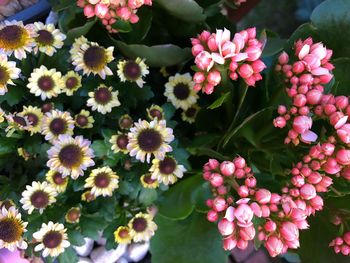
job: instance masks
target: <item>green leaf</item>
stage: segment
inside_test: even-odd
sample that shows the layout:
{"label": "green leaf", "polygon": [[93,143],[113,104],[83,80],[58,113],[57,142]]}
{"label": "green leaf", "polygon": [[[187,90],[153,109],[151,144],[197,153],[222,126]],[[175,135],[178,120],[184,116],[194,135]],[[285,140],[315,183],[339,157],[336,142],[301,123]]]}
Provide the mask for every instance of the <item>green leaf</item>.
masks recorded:
{"label": "green leaf", "polygon": [[95,19],[86,23],[82,26],[70,29],[66,34],[67,36],[66,43],[68,44],[72,44],[76,38],[77,38],[83,35],[86,35],[94,25],[96,23],[96,19]]}
{"label": "green leaf", "polygon": [[106,222],[102,217],[95,215],[85,215],[87,216],[82,215],[80,219],[81,232],[83,236],[93,238],[91,239],[98,240],[99,236],[98,232],[104,229]]}
{"label": "green leaf", "polygon": [[26,89],[23,87],[18,85],[16,86],[10,86],[7,93],[0,98],[0,103],[4,101],[8,101],[6,102],[11,106],[13,106],[17,104],[22,100]]}
{"label": "green leaf", "polygon": [[335,82],[332,89],[332,93],[335,95],[344,95],[349,96],[350,94],[350,89],[349,91],[350,83],[350,73],[349,75],[350,69],[350,58],[339,58],[332,61],[333,65],[334,63],[335,68],[333,71]]}
{"label": "green leaf", "polygon": [[209,109],[215,109],[221,106],[228,98],[231,92],[227,92],[223,94],[211,104],[208,108]]}
{"label": "green leaf", "polygon": [[175,45],[171,44],[160,45],[150,46],[135,44],[131,44],[129,45],[125,43],[120,41],[114,40],[114,42],[117,46],[120,51],[126,56],[130,58],[135,59],[138,57],[146,59],[146,64],[152,67],[172,66],[181,63],[187,59],[191,56],[191,52],[189,48],[181,48]]}
{"label": "green leaf", "polygon": [[63,10],[73,5],[76,5],[76,1],[72,0],[48,0],[52,7],[53,11],[58,12]]}
{"label": "green leaf", "polygon": [[154,189],[150,189],[142,188],[139,195],[139,202],[140,202],[145,205],[148,206],[154,202],[157,198],[157,191]]}
{"label": "green leaf", "polygon": [[117,30],[122,33],[126,33],[131,31],[132,30],[132,26],[131,26],[130,22],[124,20],[118,19],[113,25],[112,23],[112,28]]}
{"label": "green leaf", "polygon": [[312,23],[316,26],[321,37],[320,36],[321,41],[326,43],[327,47],[333,49],[334,53],[334,57],[350,57],[350,47],[348,43],[350,42],[350,34],[349,30],[350,18],[350,1],[346,0],[326,0],[314,9],[311,15],[311,19]]}
{"label": "green leaf", "polygon": [[78,262],[78,257],[76,253],[72,247],[69,247],[65,249],[64,253],[60,254],[58,258],[58,262],[61,263],[67,263]]}
{"label": "green leaf", "polygon": [[266,40],[266,44],[263,50],[262,57],[267,57],[272,56],[278,53],[283,50],[283,48],[286,42],[286,40],[281,38],[277,36],[271,36],[268,34],[267,33]]}
{"label": "green leaf", "polygon": [[194,212],[191,216],[184,220],[178,221],[169,220],[159,215],[155,219],[156,224],[158,225],[157,234],[152,238],[150,250],[152,255],[152,263],[208,263],[222,263],[227,262],[227,257],[222,247],[222,243],[221,238],[215,224],[208,222],[205,216],[196,212]]}
{"label": "green leaf", "polygon": [[71,244],[75,246],[83,246],[85,243],[84,236],[78,231],[74,230],[70,230],[69,232],[68,230],[68,238]]}
{"label": "green leaf", "polygon": [[155,0],[154,2],[158,4],[172,15],[182,20],[190,22],[202,22],[205,20],[206,16],[204,15],[204,11],[202,7],[201,7],[193,0]]}
{"label": "green leaf", "polygon": [[0,143],[0,156],[11,154],[13,154],[16,150],[16,144],[17,140],[12,138],[8,138],[4,137],[6,138],[1,138]]}
{"label": "green leaf", "polygon": [[95,140],[91,146],[91,147],[94,151],[95,156],[99,158],[105,157],[107,155],[109,148],[107,144],[102,140]]}

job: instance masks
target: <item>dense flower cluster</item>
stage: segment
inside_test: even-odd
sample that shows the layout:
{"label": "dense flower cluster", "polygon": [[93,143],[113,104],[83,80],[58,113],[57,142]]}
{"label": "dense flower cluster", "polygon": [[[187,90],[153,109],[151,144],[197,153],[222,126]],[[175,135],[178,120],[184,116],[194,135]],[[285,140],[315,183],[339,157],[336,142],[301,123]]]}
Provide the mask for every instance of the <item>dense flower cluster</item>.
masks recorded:
{"label": "dense flower cluster", "polygon": [[140,20],[137,14],[137,10],[144,5],[152,5],[152,0],[77,0],[77,5],[84,9],[84,14],[88,19],[95,16],[99,18],[105,26],[108,31],[113,33],[117,33],[119,31],[113,27],[113,23],[114,24],[119,20],[128,21],[131,23],[136,23]]}
{"label": "dense flower cluster", "polygon": [[267,66],[259,59],[262,53],[263,45],[256,37],[256,28],[250,28],[236,33],[232,40],[230,31],[226,29],[217,31],[216,33],[211,33],[207,31],[203,31],[197,38],[192,38],[192,53],[195,58],[196,72],[193,78],[195,83],[194,89],[197,91],[201,90],[207,94],[211,94],[216,86],[221,82],[222,74],[227,74],[233,80],[237,80],[239,76],[244,79],[248,86],[255,86],[256,81],[262,80],[261,72]]}
{"label": "dense flower cluster", "polygon": [[[341,114],[337,115],[341,110],[345,110],[345,107],[337,111],[335,101],[332,105],[331,95],[324,96],[324,85],[329,83],[334,76],[329,72],[335,67],[329,61],[332,55],[332,51],[324,47],[322,43],[313,43],[312,37],[303,41],[299,40],[295,43],[293,56],[289,57],[287,53],[283,52],[279,57],[276,70],[282,72],[284,79],[286,92],[292,100],[292,105],[288,110],[286,106],[281,105],[278,109],[279,116],[274,121],[275,127],[282,128],[290,123],[291,127],[285,140],[285,143],[299,144],[300,140],[307,142],[316,142],[317,136],[311,129],[313,121],[312,118],[315,115],[324,115],[329,117],[333,114],[331,124],[337,128],[342,127],[342,122],[346,122],[345,118],[341,119]],[[346,103],[347,99],[342,96],[337,99],[338,103]],[[339,112],[336,114],[332,113]]]}
{"label": "dense flower cluster", "polygon": [[340,253],[346,256],[349,256],[350,254],[350,232],[346,232],[343,236],[336,237],[329,245],[331,247],[333,247],[335,253]]}

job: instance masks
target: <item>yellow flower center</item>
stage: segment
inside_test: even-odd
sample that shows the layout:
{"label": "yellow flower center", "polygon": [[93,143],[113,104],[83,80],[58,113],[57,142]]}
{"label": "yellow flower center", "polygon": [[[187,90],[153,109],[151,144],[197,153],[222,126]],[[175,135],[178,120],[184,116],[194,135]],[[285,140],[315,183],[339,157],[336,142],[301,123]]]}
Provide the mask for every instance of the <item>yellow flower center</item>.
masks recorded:
{"label": "yellow flower center", "polygon": [[17,219],[13,218],[8,218],[6,217],[0,220],[0,240],[1,240],[7,243],[11,243],[17,241],[19,241],[23,233],[23,228],[21,224]]}
{"label": "yellow flower center", "polygon": [[24,47],[25,46],[29,37],[28,33],[24,28],[17,25],[8,25],[1,29],[0,30],[0,48],[7,50],[13,50]]}
{"label": "yellow flower center", "polygon": [[8,72],[6,67],[2,66],[0,66],[0,85],[6,85],[8,81],[10,78],[10,76]]}

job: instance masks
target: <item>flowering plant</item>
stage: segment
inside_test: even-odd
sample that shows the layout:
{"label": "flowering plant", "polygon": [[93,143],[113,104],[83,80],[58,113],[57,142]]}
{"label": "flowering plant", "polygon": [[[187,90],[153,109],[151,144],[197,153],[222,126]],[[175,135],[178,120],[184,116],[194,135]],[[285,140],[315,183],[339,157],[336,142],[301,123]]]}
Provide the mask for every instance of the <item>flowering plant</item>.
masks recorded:
{"label": "flowering plant", "polygon": [[[350,52],[347,44],[350,38],[347,32],[349,3],[344,0],[327,0],[313,11],[310,22],[299,27],[287,41],[270,31],[251,28],[238,31],[225,15],[230,1],[198,0],[146,1],[65,0],[51,2],[54,10],[58,12],[58,26],[39,22],[25,25],[19,21],[6,21],[0,23],[0,174],[0,248],[24,250],[27,256],[43,256],[49,263],[56,258],[61,263],[78,261],[76,248],[85,244],[84,238],[104,239],[106,250],[133,243],[149,243],[153,262],[222,262],[226,262],[226,250],[238,249],[245,250],[252,241],[257,248],[263,246],[272,257],[292,252],[297,253],[303,262],[347,262],[350,254],[349,202],[350,190],[350,107],[348,93]],[[246,1],[233,1],[236,6]]]}

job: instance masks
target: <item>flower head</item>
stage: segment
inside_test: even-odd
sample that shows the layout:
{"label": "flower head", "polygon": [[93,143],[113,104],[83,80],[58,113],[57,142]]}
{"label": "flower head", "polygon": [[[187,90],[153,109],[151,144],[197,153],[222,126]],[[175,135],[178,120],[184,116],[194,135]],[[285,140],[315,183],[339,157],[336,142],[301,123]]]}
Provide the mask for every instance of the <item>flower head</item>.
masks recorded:
{"label": "flower head", "polygon": [[82,77],[77,73],[73,71],[69,71],[66,75],[63,76],[62,80],[64,84],[63,87],[62,91],[66,93],[67,96],[72,96],[74,92],[78,90],[82,85],[81,83]]}
{"label": "flower head", "polygon": [[81,111],[79,114],[75,115],[75,122],[76,126],[77,126],[82,129],[86,129],[94,127],[93,126],[94,120],[93,116],[90,116],[90,112],[86,110],[81,110]]}
{"label": "flower head", "polygon": [[129,142],[127,148],[130,152],[130,156],[134,156],[143,163],[146,160],[149,164],[152,154],[156,158],[161,160],[164,159],[166,153],[172,151],[172,147],[168,144],[174,140],[173,131],[172,129],[166,127],[166,121],[164,120],[159,121],[156,119],[150,122],[140,120],[135,123],[128,134]]}
{"label": "flower head", "polygon": [[182,178],[183,174],[186,170],[183,165],[179,165],[175,159],[171,157],[167,156],[163,160],[153,159],[152,164],[152,166],[149,171],[152,175],[151,178],[155,180],[158,180],[159,183],[162,183],[166,185],[173,184],[177,181],[178,178]]}
{"label": "flower head", "polygon": [[158,179],[152,179],[152,175],[149,173],[147,174],[145,174],[140,177],[140,181],[143,187],[145,188],[154,189],[158,187],[159,185],[159,184],[157,180]]}
{"label": "flower head", "polygon": [[130,229],[128,227],[124,226],[121,226],[117,228],[118,229],[114,232],[115,242],[117,242],[119,244],[130,244],[132,240],[132,236],[130,234]]}
{"label": "flower head", "polygon": [[117,135],[113,135],[109,141],[112,145],[111,149],[112,149],[114,153],[123,152],[121,153],[128,154],[128,151],[127,146],[129,142],[128,136],[127,134],[119,133]]}
{"label": "flower head", "polygon": [[8,60],[7,56],[4,54],[0,54],[0,95],[4,95],[8,90],[7,85],[15,85],[13,81],[11,80],[18,79],[21,71],[20,69],[16,67],[16,63]]}
{"label": "flower head", "polygon": [[79,207],[73,207],[69,209],[66,214],[65,217],[66,222],[74,224],[74,223],[78,223],[81,215],[81,211]]}
{"label": "flower head", "polygon": [[27,249],[27,243],[23,239],[23,233],[27,231],[26,227],[28,223],[23,221],[21,218],[21,215],[18,211],[13,205],[8,208],[2,206],[0,210],[0,248],[6,248],[13,252],[16,248],[23,249]]}
{"label": "flower head", "polygon": [[52,24],[48,24],[46,25],[41,22],[36,22],[33,24],[34,28],[34,32],[38,35],[34,38],[36,45],[34,49],[34,51],[35,55],[39,51],[46,54],[46,55],[51,56],[56,52],[56,49],[61,49],[64,43],[63,42],[66,38],[66,36],[59,31],[61,30],[54,28],[56,27]]}
{"label": "flower head", "polygon": [[67,187],[68,183],[68,177],[63,177],[61,173],[58,172],[53,170],[49,170],[46,174],[46,179],[53,188],[59,193],[61,193],[65,191]]}
{"label": "flower head", "polygon": [[194,123],[198,113],[200,109],[200,107],[198,105],[194,104],[193,105],[188,108],[188,109],[183,111],[181,114],[182,120],[187,122],[190,123]]}
{"label": "flower head", "polygon": [[55,223],[51,221],[47,224],[43,223],[40,230],[34,233],[33,232],[33,237],[39,244],[35,246],[34,251],[38,252],[39,251],[43,251],[42,253],[43,257],[51,256],[52,257],[56,257],[64,252],[65,248],[69,247],[70,243],[67,236],[66,230],[63,224]]}
{"label": "flower head", "polygon": [[23,111],[20,113],[25,117],[26,117],[30,125],[30,127],[28,127],[28,131],[32,132],[31,133],[31,134],[38,133],[41,131],[41,125],[43,117],[44,116],[40,108],[31,106],[23,106]]}
{"label": "flower head", "polygon": [[100,196],[101,195],[105,197],[106,196],[112,196],[114,190],[118,188],[119,177],[117,175],[110,167],[103,167],[101,168],[93,169],[90,174],[89,177],[84,181],[86,182],[84,186],[86,188],[91,188],[91,194],[92,194],[96,197]]}
{"label": "flower head", "polygon": [[23,205],[22,207],[24,210],[28,210],[28,214],[30,214],[35,210],[33,209],[38,209],[40,214],[42,214],[44,209],[49,206],[56,201],[57,192],[55,190],[51,185],[46,182],[38,182],[34,181],[31,186],[29,185],[26,186],[26,190],[22,193],[22,197],[20,201]]}
{"label": "flower head", "polygon": [[143,79],[147,74],[149,74],[148,66],[145,64],[143,59],[139,58],[138,57],[135,61],[133,60],[120,60],[118,64],[118,72],[117,70],[118,75],[122,82],[128,81],[133,82],[134,82],[141,88],[142,88],[145,82]]}
{"label": "flower head", "polygon": [[128,114],[124,114],[126,115],[121,116],[118,122],[119,126],[122,130],[129,130],[133,125],[134,121]]}
{"label": "flower head", "polygon": [[45,134],[45,139],[51,142],[52,142],[58,138],[58,136],[64,134],[73,135],[74,123],[74,121],[69,112],[62,112],[58,110],[54,110],[50,112],[47,112],[43,118],[42,123],[42,132],[44,136]]}
{"label": "flower head", "polygon": [[133,217],[128,224],[128,226],[130,230],[130,234],[133,238],[133,241],[136,242],[145,241],[149,241],[150,239],[154,234],[157,228],[157,225],[155,224],[151,215],[147,213],[142,213],[140,212]]}
{"label": "flower head", "polygon": [[113,107],[117,107],[121,105],[118,99],[118,96],[119,92],[117,91],[112,91],[112,87],[108,87],[104,85],[100,85],[95,91],[91,92],[89,92],[89,97],[90,97],[87,102],[87,106],[92,107],[92,111],[97,111],[103,114],[105,114],[111,112]]}
{"label": "flower head", "polygon": [[90,147],[91,142],[85,139],[81,136],[72,137],[68,135],[59,135],[53,146],[48,150],[48,155],[49,159],[47,165],[49,168],[62,174],[62,176],[70,176],[74,179],[76,179],[84,174],[84,170],[94,165],[93,157],[94,157],[93,151]]}
{"label": "flower head", "polygon": [[156,118],[159,120],[161,120],[165,118],[164,113],[164,111],[160,106],[156,105],[152,105],[151,107],[146,109],[148,118],[151,120],[154,120]]}

